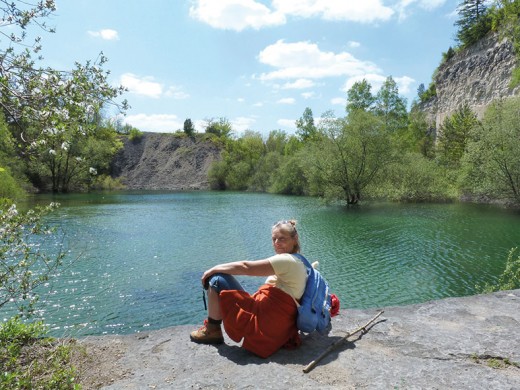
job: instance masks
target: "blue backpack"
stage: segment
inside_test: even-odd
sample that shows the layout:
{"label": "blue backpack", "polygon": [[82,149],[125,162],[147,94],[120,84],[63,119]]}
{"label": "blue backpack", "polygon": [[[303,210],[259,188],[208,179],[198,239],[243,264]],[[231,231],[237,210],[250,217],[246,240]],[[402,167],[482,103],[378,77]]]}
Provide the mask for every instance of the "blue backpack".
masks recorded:
{"label": "blue backpack", "polygon": [[297,327],[301,332],[310,333],[316,330],[321,334],[328,334],[331,328],[331,318],[330,314],[331,304],[331,296],[328,284],[319,272],[313,268],[306,258],[300,254],[293,254],[296,258],[300,259],[307,269],[308,276],[304,293],[301,298],[297,316]]}

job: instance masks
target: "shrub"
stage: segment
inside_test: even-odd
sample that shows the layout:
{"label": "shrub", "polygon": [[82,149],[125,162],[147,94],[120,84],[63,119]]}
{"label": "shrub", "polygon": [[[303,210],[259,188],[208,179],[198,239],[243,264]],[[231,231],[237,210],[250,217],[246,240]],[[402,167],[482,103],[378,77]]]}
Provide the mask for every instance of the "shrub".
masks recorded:
{"label": "shrub", "polygon": [[483,293],[487,293],[505,290],[511,290],[520,288],[520,254],[515,258],[518,248],[512,248],[509,252],[505,268],[503,272],[498,279],[497,283],[493,284],[487,283],[483,286],[477,285],[476,287],[479,292]]}
{"label": "shrub", "polygon": [[71,362],[71,355],[75,346],[74,344],[60,343],[51,338],[41,337],[46,335],[47,331],[44,325],[40,322],[29,324],[24,324],[17,318],[13,318],[0,325],[0,365],[2,369],[0,377],[0,388],[16,390],[21,389],[46,389],[67,390],[80,388],[76,381],[76,371]]}

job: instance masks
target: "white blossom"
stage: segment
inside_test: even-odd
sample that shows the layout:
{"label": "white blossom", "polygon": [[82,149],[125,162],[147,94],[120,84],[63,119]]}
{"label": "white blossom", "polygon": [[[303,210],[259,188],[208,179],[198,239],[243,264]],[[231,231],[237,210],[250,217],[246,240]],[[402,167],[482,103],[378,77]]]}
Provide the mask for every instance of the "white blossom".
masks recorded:
{"label": "white blossom", "polygon": [[96,168],[90,167],[89,169],[89,173],[93,175],[97,175],[97,171]]}
{"label": "white blossom", "polygon": [[56,155],[56,151],[54,149],[50,149],[49,152],[49,154]]}
{"label": "white blossom", "polygon": [[61,148],[66,151],[66,149],[67,151],[69,147],[69,143],[65,141],[65,142],[62,143]]}

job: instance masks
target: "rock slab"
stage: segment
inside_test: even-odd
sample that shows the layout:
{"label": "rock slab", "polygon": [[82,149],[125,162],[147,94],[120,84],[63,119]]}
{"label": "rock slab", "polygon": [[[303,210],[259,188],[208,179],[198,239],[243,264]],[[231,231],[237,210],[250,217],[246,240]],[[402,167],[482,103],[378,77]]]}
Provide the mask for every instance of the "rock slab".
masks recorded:
{"label": "rock slab", "polygon": [[190,342],[189,333],[195,326],[179,326],[135,335],[87,337],[79,341],[89,351],[102,348],[115,359],[109,364],[100,363],[99,383],[91,388],[117,389],[394,389],[520,389],[520,289],[467,297],[445,299],[415,305],[383,308],[384,313],[368,328],[366,333],[354,335],[341,342],[307,374],[302,369],[333,344],[344,338],[345,333],[365,325],[379,310],[356,310],[342,309],[341,314],[333,319],[333,329],[328,336],[304,335],[302,346],[296,350],[281,350],[268,359],[255,357],[227,338],[225,345],[215,346],[200,345]]}

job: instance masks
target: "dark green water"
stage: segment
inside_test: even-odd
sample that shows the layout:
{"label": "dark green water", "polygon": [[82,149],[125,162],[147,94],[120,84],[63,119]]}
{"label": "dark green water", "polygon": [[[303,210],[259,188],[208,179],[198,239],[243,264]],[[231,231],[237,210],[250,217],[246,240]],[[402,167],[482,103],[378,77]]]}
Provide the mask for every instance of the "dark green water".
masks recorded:
{"label": "dark green water", "polygon": [[[74,260],[73,264],[61,272],[58,279],[42,291],[45,308],[41,313],[56,335],[77,335],[136,332],[183,324],[199,324],[205,316],[201,295],[200,277],[203,271],[216,263],[246,259],[264,258],[273,254],[270,239],[270,228],[278,219],[298,219],[303,254],[311,260],[320,262],[320,269],[345,308],[366,308],[417,303],[439,298],[475,294],[475,284],[496,281],[503,269],[509,249],[520,245],[520,214],[495,207],[465,204],[426,205],[422,204],[370,204],[351,209],[323,205],[318,199],[258,194],[207,192],[173,193],[156,192],[136,193],[120,193],[72,195],[59,197],[40,196],[38,202],[59,201],[63,206],[48,219],[64,231],[69,260]],[[252,292],[263,282],[263,278],[242,278],[246,288]]]}

